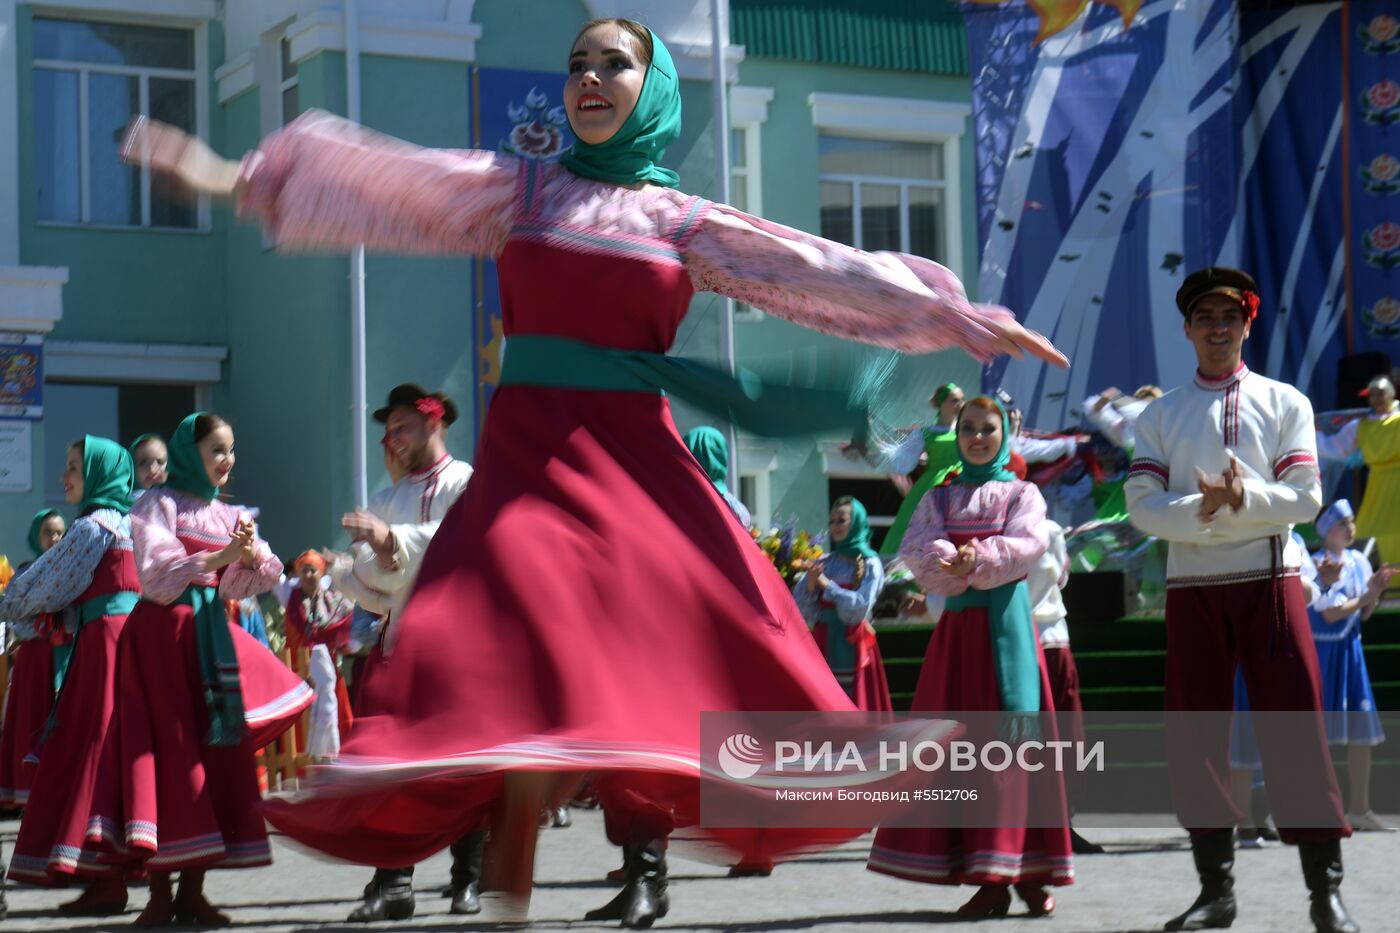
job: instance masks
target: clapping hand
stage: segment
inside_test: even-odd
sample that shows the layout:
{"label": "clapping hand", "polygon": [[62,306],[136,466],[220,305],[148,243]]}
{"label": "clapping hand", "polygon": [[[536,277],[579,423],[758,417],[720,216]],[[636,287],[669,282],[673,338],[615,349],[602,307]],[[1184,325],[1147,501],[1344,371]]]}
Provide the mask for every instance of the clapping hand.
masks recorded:
{"label": "clapping hand", "polygon": [[1237,459],[1232,456],[1229,463],[1219,476],[1212,477],[1196,466],[1196,474],[1199,490],[1203,497],[1199,511],[1199,516],[1203,522],[1212,521],[1219,509],[1227,507],[1234,511],[1243,506],[1244,493],[1242,477]]}
{"label": "clapping hand", "polygon": [[953,560],[947,561],[940,559],[938,563],[941,569],[956,577],[967,577],[974,571],[976,564],[975,540],[959,548]]}
{"label": "clapping hand", "polygon": [[235,534],[234,540],[239,542],[239,560],[244,567],[250,569],[254,568],[257,563],[256,540],[255,526],[251,518],[245,515],[240,517]]}
{"label": "clapping hand", "polygon": [[1343,566],[1343,562],[1333,558],[1329,555],[1324,555],[1321,561],[1317,562],[1317,582],[1320,588],[1324,590],[1329,589],[1339,581]]}

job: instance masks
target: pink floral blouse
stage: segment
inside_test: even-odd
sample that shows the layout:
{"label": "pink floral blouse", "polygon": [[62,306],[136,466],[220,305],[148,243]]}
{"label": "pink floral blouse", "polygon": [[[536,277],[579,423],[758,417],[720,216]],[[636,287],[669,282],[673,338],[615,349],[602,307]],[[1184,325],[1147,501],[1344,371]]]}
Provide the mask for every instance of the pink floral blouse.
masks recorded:
{"label": "pink floral blouse", "polygon": [[[674,189],[652,187],[636,190],[577,177],[559,165],[543,165],[531,198],[544,219],[613,238],[658,237],[694,225],[683,241],[682,260],[696,289],[714,291],[815,330],[910,353],[925,353],[957,345],[984,361],[994,355],[996,338],[983,322],[1012,319],[1007,309],[970,303],[958,278],[945,267],[921,257],[889,252],[864,252],[707,201],[694,214],[695,200]],[[421,254],[473,254],[495,259],[503,250],[521,207],[522,159],[490,152],[425,149],[371,131],[324,112],[311,111],[270,137],[244,160],[240,178],[240,215],[262,221],[280,248],[306,251],[347,249],[362,243],[372,250]]]}
{"label": "pink floral blouse", "polygon": [[[916,508],[899,553],[922,586],[930,592],[950,597],[972,589],[990,589],[1024,578],[1047,549],[1046,507],[1040,492],[1033,484],[1018,480],[1009,482],[991,481],[978,486],[955,484],[930,489]],[[953,560],[959,548],[953,542],[975,541],[976,562],[972,574],[960,578],[938,567],[939,560]]]}
{"label": "pink floral blouse", "polygon": [[222,573],[205,573],[203,569],[205,550],[191,551],[184,542],[209,542],[217,549],[228,545],[240,515],[220,500],[206,501],[178,491],[157,486],[139,497],[131,513],[132,539],[143,598],[163,604],[173,603],[189,585],[217,586],[222,598],[241,599],[270,590],[278,584],[283,567],[261,538],[256,540],[256,564],[249,569],[236,561],[223,569]]}

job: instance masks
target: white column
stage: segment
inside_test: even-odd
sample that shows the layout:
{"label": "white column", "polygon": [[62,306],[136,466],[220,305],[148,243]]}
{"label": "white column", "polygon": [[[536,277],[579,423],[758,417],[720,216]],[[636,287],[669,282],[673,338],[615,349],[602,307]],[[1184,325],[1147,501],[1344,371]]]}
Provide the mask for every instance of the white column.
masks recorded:
{"label": "white column", "polygon": [[0,266],[15,266],[19,264],[19,244],[18,83],[18,53],[16,44],[17,0],[0,0]]}

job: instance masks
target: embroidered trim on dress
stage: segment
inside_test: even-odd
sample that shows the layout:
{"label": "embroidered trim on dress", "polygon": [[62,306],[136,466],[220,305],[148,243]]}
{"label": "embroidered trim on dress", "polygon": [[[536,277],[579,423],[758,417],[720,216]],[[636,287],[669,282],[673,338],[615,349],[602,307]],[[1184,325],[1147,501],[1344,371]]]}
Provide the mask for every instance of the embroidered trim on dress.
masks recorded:
{"label": "embroidered trim on dress", "polygon": [[[1225,585],[1273,579],[1275,572],[1267,568],[1262,568],[1223,574],[1168,578],[1166,585],[1168,589],[1176,589],[1203,586]],[[1280,578],[1298,577],[1300,572],[1298,567],[1285,567],[1276,575]]]}

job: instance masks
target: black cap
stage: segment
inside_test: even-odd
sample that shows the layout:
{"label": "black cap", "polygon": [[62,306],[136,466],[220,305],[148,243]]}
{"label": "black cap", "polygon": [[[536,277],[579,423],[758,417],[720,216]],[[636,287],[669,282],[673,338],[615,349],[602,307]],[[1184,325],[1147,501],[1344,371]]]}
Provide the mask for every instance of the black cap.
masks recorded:
{"label": "black cap", "polygon": [[1259,296],[1259,286],[1249,274],[1241,270],[1228,267],[1209,267],[1192,273],[1185,279],[1176,296],[1176,302],[1181,313],[1189,317],[1192,308],[1203,298],[1212,294],[1219,294],[1234,299],[1252,318],[1253,312],[1245,302],[1244,296],[1246,292]]}
{"label": "black cap", "polygon": [[446,426],[454,423],[458,416],[456,406],[446,394],[441,392],[430,393],[415,384],[403,384],[393,388],[389,393],[386,405],[373,413],[373,419],[384,424],[393,408],[404,407],[414,409],[419,400],[427,398],[434,399],[441,403],[444,410],[443,422]]}

